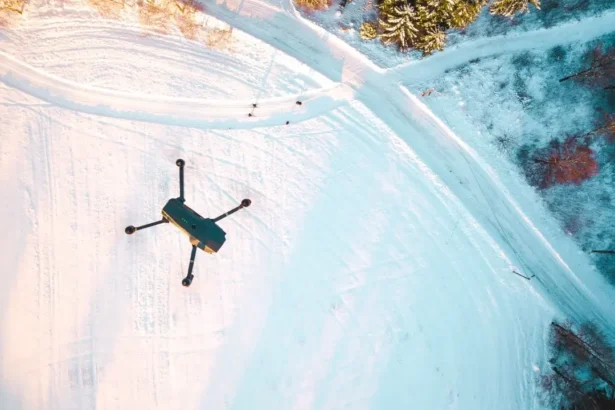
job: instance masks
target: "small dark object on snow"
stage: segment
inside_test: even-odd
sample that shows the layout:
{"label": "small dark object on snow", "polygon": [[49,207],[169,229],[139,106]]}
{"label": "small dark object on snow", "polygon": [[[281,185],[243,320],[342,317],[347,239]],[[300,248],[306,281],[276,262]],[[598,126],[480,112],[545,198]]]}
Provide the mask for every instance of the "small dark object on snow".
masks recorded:
{"label": "small dark object on snow", "polygon": [[251,113],[249,113],[248,116],[251,117],[254,115]]}
{"label": "small dark object on snow", "polygon": [[163,223],[171,223],[181,230],[184,234],[188,235],[192,248],[187,277],[182,280],[182,286],[189,287],[193,279],[192,271],[197,248],[211,254],[218,252],[226,240],[226,233],[215,223],[245,207],[249,207],[251,203],[251,199],[242,199],[240,205],[214,219],[204,218],[185,204],[183,171],[185,164],[184,159],[177,159],[176,164],[179,168],[179,173],[180,193],[179,197],[170,199],[161,211],[162,215],[162,219],[158,221],[137,227],[131,225],[125,228],[125,233],[130,235],[140,230]]}
{"label": "small dark object on snow", "polygon": [[252,106],[253,108],[257,108],[257,103],[253,103]]}
{"label": "small dark object on snow", "polygon": [[341,0],[340,5],[339,3],[339,8],[342,9],[344,9],[347,4],[352,2],[350,1],[352,0]]}
{"label": "small dark object on snow", "polygon": [[286,125],[290,124],[289,123],[289,121],[286,121]]}
{"label": "small dark object on snow", "polygon": [[302,102],[300,101],[296,101],[297,106],[298,105],[302,105]]}

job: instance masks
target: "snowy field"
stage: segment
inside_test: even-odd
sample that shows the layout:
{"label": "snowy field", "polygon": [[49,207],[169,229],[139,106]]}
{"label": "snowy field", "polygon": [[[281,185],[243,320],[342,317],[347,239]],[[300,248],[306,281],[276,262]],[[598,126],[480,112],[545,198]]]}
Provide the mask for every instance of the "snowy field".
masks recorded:
{"label": "snowy field", "polygon": [[[4,410],[57,409],[460,409],[541,409],[534,379],[546,362],[546,331],[554,316],[594,320],[615,335],[611,314],[614,292],[538,203],[536,194],[483,145],[469,145],[458,137],[472,126],[459,121],[452,130],[398,82],[407,71],[427,72],[426,65],[404,66],[388,71],[378,68],[341,41],[297,17],[288,5],[246,0],[241,3],[210,5],[211,16],[236,27],[234,47],[217,51],[175,36],[145,35],[133,20],[103,21],[79,5],[64,1],[62,9],[39,5],[21,24],[0,32],[0,179],[0,215],[7,225],[0,236],[2,285],[0,292],[0,409]],[[220,222],[229,239],[218,255],[197,254],[192,287],[181,287],[190,254],[189,240],[167,224],[128,236],[123,227],[156,221],[166,200],[179,194],[176,158],[186,159],[186,202],[201,214],[214,217],[250,197],[253,205]],[[460,51],[440,56],[441,67],[458,65]],[[607,30],[584,19],[575,32]],[[543,31],[538,37],[554,43],[557,31]],[[480,53],[501,49],[487,42]],[[528,281],[512,271],[533,277]],[[519,40],[511,48],[525,47]]]}

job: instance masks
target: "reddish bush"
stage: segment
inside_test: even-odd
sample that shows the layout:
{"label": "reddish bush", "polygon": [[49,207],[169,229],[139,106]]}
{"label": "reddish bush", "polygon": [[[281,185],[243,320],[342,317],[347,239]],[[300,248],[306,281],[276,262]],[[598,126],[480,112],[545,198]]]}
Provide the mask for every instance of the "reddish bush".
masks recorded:
{"label": "reddish bush", "polygon": [[572,137],[561,143],[558,140],[552,143],[545,157],[534,158],[534,161],[540,165],[538,171],[540,175],[539,187],[544,189],[557,184],[580,184],[584,181],[598,174],[599,169],[598,164],[594,158],[594,152],[586,145],[580,144],[577,137]]}

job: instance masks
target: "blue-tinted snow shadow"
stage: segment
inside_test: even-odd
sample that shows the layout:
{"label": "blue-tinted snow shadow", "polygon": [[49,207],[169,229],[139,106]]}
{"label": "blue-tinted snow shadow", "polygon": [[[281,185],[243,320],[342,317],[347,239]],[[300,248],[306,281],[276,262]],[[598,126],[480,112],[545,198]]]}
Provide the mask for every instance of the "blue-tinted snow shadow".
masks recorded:
{"label": "blue-tinted snow shadow", "polygon": [[[230,395],[221,397],[226,383],[234,383],[226,369],[239,365],[234,361],[233,351],[244,342],[236,339],[244,326],[249,326],[251,306],[243,306],[241,314],[227,335],[228,344],[221,350],[211,371],[213,381],[203,390],[198,409],[226,408],[235,410],[259,408],[291,408],[290,400],[299,399],[301,383],[320,357],[330,355],[332,359],[354,342],[347,337],[354,337],[335,317],[337,309],[344,305],[340,289],[352,282],[356,265],[364,266],[372,258],[386,257],[390,243],[382,233],[396,224],[388,215],[381,215],[384,226],[373,226],[377,231],[370,231],[372,217],[382,209],[386,197],[373,169],[383,170],[388,162],[383,156],[364,154],[378,149],[381,143],[370,140],[371,136],[362,133],[357,126],[357,134],[363,134],[356,139],[347,134],[338,145],[328,161],[329,171],[309,210],[302,218],[300,235],[294,242],[294,252],[275,275],[279,280],[275,285],[263,327],[245,368],[237,370],[241,375]],[[366,309],[369,303],[368,292],[356,293],[353,309]],[[315,391],[320,393],[328,378],[335,377],[329,370],[322,379],[314,375]],[[333,326],[339,326],[336,336],[326,333]],[[365,250],[364,242],[374,243],[374,249]],[[323,346],[330,337],[331,346]],[[291,389],[297,393],[293,398]],[[357,318],[350,318],[356,324]],[[327,368],[327,362],[320,367]]]}

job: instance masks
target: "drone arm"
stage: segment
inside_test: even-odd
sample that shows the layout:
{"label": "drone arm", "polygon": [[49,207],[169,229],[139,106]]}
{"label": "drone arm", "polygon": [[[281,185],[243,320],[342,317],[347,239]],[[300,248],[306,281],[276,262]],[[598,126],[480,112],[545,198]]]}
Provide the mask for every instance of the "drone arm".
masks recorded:
{"label": "drone arm", "polygon": [[246,207],[250,206],[251,202],[249,199],[245,199],[243,200],[242,200],[240,205],[214,219],[213,222],[217,222],[245,207]]}
{"label": "drone arm", "polygon": [[196,256],[197,246],[193,245],[192,248],[189,266],[187,276],[182,281],[183,286],[189,287],[193,279],[192,270],[193,270],[194,262]]}
{"label": "drone arm", "polygon": [[132,225],[125,228],[125,233],[130,234],[128,235],[132,234],[137,231],[140,230],[154,226],[162,223],[166,223],[170,222],[165,218],[162,218],[161,220],[151,223],[147,224],[137,227],[132,226]]}
{"label": "drone arm", "polygon": [[180,191],[180,195],[179,199],[183,202],[185,201],[184,194],[184,168],[185,162],[181,159],[177,159],[176,163],[179,168],[179,177]]}

